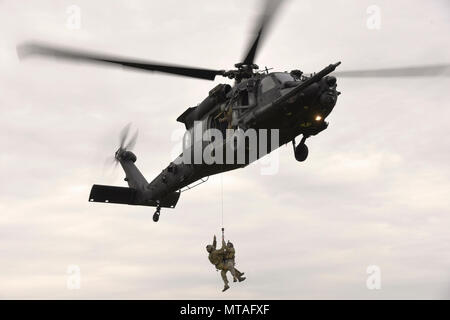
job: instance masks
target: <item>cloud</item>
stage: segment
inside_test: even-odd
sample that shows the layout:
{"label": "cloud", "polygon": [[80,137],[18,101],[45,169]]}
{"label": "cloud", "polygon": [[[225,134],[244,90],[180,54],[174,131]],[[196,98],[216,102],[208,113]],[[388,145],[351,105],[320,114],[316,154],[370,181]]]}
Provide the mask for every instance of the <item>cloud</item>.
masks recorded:
{"label": "cloud", "polygon": [[[221,177],[215,176],[194,190],[183,193],[176,210],[163,210],[159,224],[152,223],[153,208],[88,203],[87,198],[92,183],[124,185],[120,168],[110,177],[103,169],[105,159],[116,151],[120,129],[129,122],[141,130],[136,150],[138,165],[149,181],[168,164],[173,146],[171,133],[183,125],[174,121],[186,108],[198,104],[215,84],[188,79],[86,65],[74,65],[37,59],[19,63],[14,46],[28,38],[155,60],[217,68],[229,68],[240,59],[250,23],[244,12],[251,13],[256,2],[242,4],[235,0],[227,7],[209,0],[194,6],[174,1],[162,4],[143,2],[118,7],[114,4],[80,1],[83,27],[78,32],[65,29],[65,3],[40,2],[39,7],[17,1],[1,2],[0,23],[4,35],[0,43],[0,96],[2,139],[0,202],[0,298],[80,298],[193,299],[404,298],[448,298],[449,241],[448,192],[450,188],[448,121],[449,78],[397,79],[337,79],[341,94],[327,130],[307,141],[311,152],[306,163],[295,162],[290,145],[280,147],[280,168],[276,175],[262,176],[258,164],[222,175],[224,191],[224,219],[227,237],[236,244],[238,266],[249,278],[222,295],[220,277],[208,261],[204,247],[220,229],[222,216]],[[331,3],[314,2],[290,3],[264,44],[257,63],[283,69],[301,68],[309,73],[342,58],[345,69],[446,62],[449,51],[445,2],[381,2],[383,24],[379,32],[365,29],[366,4],[358,2]],[[365,288],[367,265],[379,265],[382,273],[382,290],[374,292]],[[74,264],[81,267],[82,289],[67,290],[67,266]]]}

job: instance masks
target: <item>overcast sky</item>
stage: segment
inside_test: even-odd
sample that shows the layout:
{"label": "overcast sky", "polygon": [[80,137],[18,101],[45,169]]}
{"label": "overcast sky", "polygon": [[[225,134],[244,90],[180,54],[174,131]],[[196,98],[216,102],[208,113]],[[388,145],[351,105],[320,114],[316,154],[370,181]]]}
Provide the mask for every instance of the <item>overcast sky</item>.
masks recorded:
{"label": "overcast sky", "polygon": [[[35,1],[1,0],[0,5],[0,122],[1,134],[0,237],[0,298],[211,299],[313,299],[450,298],[450,195],[449,78],[338,79],[338,89],[342,93],[329,119],[329,129],[308,140],[309,157],[305,163],[296,162],[290,145],[279,148],[280,166],[277,175],[261,175],[260,163],[213,178],[196,189],[182,194],[176,210],[163,210],[159,223],[152,222],[153,208],[87,203],[92,183],[125,186],[123,171],[105,169],[105,159],[116,152],[120,129],[129,122],[141,131],[135,151],[138,165],[149,181],[168,165],[175,144],[170,137],[184,126],[174,120],[186,109],[202,101],[213,86],[226,80],[207,81],[100,66],[73,64],[37,59],[18,62],[15,45],[29,39],[153,60],[227,70],[241,60],[261,1],[226,1],[208,0],[186,1]],[[257,64],[283,71],[297,68],[311,73],[340,60],[342,70],[450,63],[450,5],[447,0],[419,1],[301,1],[289,1],[282,9],[257,57]],[[236,244],[238,268],[249,277],[223,294],[220,275],[208,261],[205,246],[221,228],[221,180],[223,178],[225,234]],[[381,290],[370,290],[366,287],[367,267],[373,265],[381,267]],[[81,289],[72,291],[66,287],[68,265],[78,265],[81,271]],[[367,8],[375,3],[381,10],[380,30],[367,28]],[[68,8],[75,3],[81,10],[81,29],[67,28]]]}

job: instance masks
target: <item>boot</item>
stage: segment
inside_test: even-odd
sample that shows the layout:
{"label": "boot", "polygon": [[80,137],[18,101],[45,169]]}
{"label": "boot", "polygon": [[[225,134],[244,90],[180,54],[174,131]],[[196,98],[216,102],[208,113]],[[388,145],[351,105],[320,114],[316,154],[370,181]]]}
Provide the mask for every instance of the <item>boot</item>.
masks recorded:
{"label": "boot", "polygon": [[230,288],[228,284],[225,284],[224,288],[223,288],[222,292],[224,292]]}
{"label": "boot", "polygon": [[241,277],[237,280],[239,280],[239,282],[241,282],[245,280],[247,278],[245,277]]}

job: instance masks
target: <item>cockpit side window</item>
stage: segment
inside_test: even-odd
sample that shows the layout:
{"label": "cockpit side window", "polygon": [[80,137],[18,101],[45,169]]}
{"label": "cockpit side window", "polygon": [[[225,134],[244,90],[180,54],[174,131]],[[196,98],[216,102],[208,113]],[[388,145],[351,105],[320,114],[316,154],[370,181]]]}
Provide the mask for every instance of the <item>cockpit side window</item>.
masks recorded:
{"label": "cockpit side window", "polygon": [[258,102],[264,104],[269,103],[275,99],[280,96],[280,91],[279,86],[275,80],[272,76],[273,75],[269,75],[261,79],[259,87]]}
{"label": "cockpit side window", "polygon": [[275,88],[276,84],[275,82],[271,76],[268,76],[261,80],[261,93],[263,93],[263,94],[274,88]]}
{"label": "cockpit side window", "polygon": [[295,79],[288,73],[283,72],[279,72],[274,74],[277,79],[282,83],[283,83],[290,81],[295,81]]}

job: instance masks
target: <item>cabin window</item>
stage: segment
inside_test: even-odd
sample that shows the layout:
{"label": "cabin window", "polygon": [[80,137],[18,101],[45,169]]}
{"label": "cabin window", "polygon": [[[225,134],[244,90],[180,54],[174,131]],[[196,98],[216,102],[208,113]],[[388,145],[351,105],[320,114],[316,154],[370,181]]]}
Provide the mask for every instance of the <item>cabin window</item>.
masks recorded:
{"label": "cabin window", "polygon": [[226,121],[222,121],[218,120],[223,118],[223,114],[219,113],[213,113],[209,118],[209,128],[214,128],[220,130],[223,136],[227,135],[226,134],[226,131],[228,127],[228,122]]}

